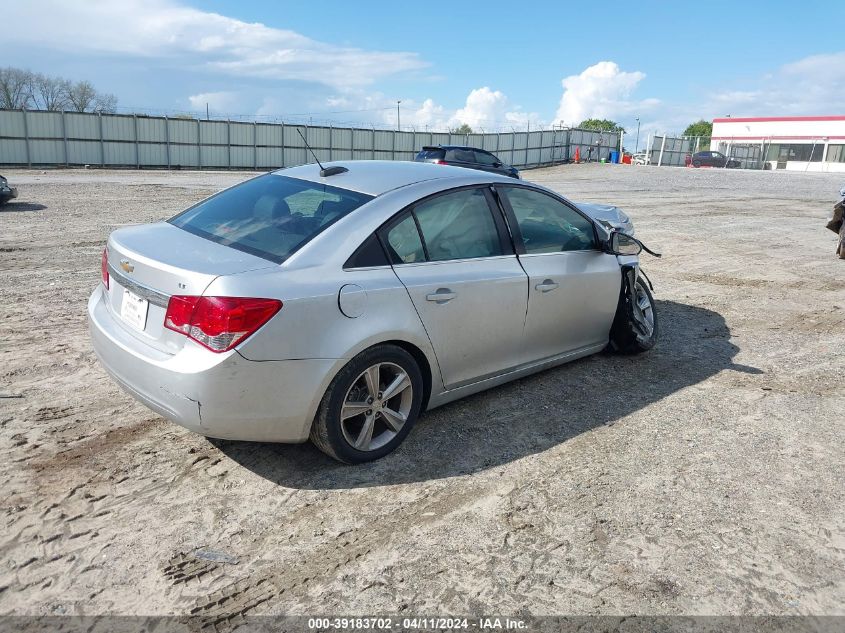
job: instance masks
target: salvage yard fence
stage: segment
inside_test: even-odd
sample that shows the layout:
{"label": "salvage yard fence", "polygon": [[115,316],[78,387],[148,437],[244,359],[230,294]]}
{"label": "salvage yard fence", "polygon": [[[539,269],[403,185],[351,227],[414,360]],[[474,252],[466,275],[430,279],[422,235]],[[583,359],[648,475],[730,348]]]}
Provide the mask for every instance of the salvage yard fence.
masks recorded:
{"label": "salvage yard fence", "polygon": [[150,116],[139,114],[111,114],[18,110],[0,110],[0,166],[81,166],[188,169],[247,169],[260,170],[294,166],[314,162],[301,137],[301,133],[321,161],[360,159],[412,160],[422,146],[448,144],[477,147],[494,153],[503,161],[519,168],[536,167],[572,161],[577,146],[584,161],[590,152],[592,160],[608,160],[611,152],[618,149],[619,137],[617,133],[562,128],[550,130],[460,134],[448,132],[404,131],[296,124],[209,120],[187,117]]}
{"label": "salvage yard fence", "polygon": [[691,160],[693,154],[704,150],[720,151],[732,160],[738,161],[741,167],[747,169],[762,169],[766,167],[763,158],[763,143],[727,143],[711,144],[711,137],[695,137],[673,136],[666,134],[654,134],[647,143],[646,158],[648,164],[659,166],[686,166],[687,160]]}

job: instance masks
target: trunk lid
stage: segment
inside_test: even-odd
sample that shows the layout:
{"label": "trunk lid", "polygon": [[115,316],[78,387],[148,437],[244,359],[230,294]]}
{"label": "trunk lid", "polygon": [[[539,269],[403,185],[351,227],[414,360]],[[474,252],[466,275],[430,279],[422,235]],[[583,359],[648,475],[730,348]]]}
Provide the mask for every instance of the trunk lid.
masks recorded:
{"label": "trunk lid", "polygon": [[186,337],[163,327],[167,304],[171,295],[201,295],[216,277],[265,268],[278,267],[275,263],[202,238],[165,222],[159,223],[122,228],[112,233],[107,243],[109,277],[108,304],[113,316],[127,331],[161,351],[176,353],[185,345]]}

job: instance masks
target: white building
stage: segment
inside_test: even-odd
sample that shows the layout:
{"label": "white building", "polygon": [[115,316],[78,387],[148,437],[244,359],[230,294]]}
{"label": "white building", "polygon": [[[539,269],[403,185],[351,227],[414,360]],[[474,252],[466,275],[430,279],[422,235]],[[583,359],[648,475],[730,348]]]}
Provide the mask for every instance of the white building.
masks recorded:
{"label": "white building", "polygon": [[758,150],[766,163],[766,169],[780,169],[804,171],[845,172],[845,116],[804,116],[796,117],[717,118],[713,120],[711,149],[721,151],[727,155],[738,152],[741,148]]}

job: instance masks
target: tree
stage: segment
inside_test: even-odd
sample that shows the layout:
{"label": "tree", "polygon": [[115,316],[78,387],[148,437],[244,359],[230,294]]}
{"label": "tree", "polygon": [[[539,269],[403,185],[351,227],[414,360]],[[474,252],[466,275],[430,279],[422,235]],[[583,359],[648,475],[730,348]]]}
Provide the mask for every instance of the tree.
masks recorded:
{"label": "tree", "polygon": [[468,124],[464,123],[460,125],[460,126],[450,130],[451,133],[456,134],[464,134],[464,135],[473,133],[473,130]]}
{"label": "tree", "polygon": [[625,130],[622,126],[616,122],[611,120],[590,118],[582,121],[581,123],[576,126],[577,128],[598,131],[619,132]]}
{"label": "tree", "polygon": [[87,112],[93,109],[97,95],[96,91],[91,83],[87,81],[81,81],[71,85],[68,95],[69,108],[77,112]]}
{"label": "tree", "polygon": [[115,95],[104,93],[98,93],[95,99],[94,111],[103,114],[112,114],[116,112],[117,99]]}
{"label": "tree", "polygon": [[80,81],[75,83],[60,77],[52,77],[18,68],[0,68],[0,109],[34,109],[52,111],[66,110],[80,112],[91,112],[112,113],[116,112],[117,98],[111,94],[98,92],[89,81]]}
{"label": "tree", "polygon": [[39,73],[37,74],[32,74],[30,80],[30,92],[32,100],[32,105],[37,109],[52,111],[60,111],[66,108],[68,104],[68,94],[71,86],[70,82],[58,77],[49,77]]}
{"label": "tree", "polygon": [[702,119],[687,126],[683,133],[683,136],[702,137],[712,137],[712,122],[709,122]]}
{"label": "tree", "polygon": [[32,102],[30,72],[25,70],[9,67],[0,69],[0,108],[7,109],[20,109],[29,107]]}

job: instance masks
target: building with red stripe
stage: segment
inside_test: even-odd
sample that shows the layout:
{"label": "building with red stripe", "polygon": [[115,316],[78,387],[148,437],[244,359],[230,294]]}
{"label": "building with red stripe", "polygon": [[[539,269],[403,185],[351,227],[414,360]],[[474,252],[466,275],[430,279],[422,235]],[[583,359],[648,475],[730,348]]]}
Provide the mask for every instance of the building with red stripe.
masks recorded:
{"label": "building with red stripe", "polygon": [[756,146],[760,148],[766,168],[805,171],[845,172],[845,115],[832,116],[766,117],[727,117],[714,119],[710,148],[731,155],[731,148]]}

